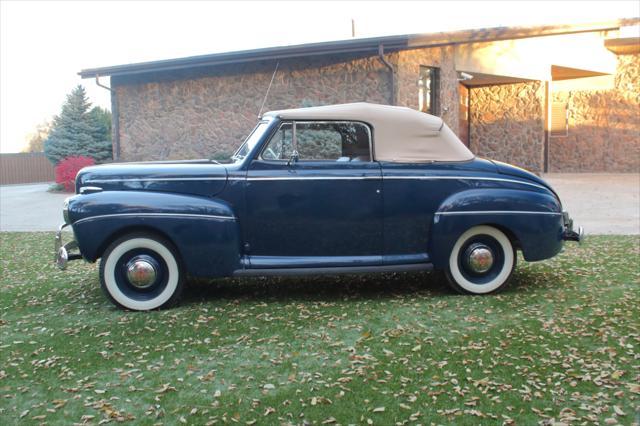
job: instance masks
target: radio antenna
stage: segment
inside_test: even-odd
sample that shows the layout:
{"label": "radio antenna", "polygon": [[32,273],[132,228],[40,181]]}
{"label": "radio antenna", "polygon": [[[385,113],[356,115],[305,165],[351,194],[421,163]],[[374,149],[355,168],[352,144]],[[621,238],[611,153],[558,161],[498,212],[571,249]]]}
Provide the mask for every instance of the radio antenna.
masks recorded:
{"label": "radio antenna", "polygon": [[272,77],[264,97],[258,116],[258,118],[260,118],[264,107],[272,85],[277,72],[279,64],[279,61],[277,61]]}

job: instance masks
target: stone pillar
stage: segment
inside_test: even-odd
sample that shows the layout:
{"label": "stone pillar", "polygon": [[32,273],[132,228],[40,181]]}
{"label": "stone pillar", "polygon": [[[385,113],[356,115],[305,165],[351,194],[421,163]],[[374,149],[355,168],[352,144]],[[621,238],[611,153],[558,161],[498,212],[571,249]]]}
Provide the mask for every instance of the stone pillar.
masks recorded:
{"label": "stone pillar", "polygon": [[545,84],[539,81],[523,83],[496,85],[470,89],[470,148],[476,155],[509,163],[522,167],[536,173],[542,173],[544,164]]}

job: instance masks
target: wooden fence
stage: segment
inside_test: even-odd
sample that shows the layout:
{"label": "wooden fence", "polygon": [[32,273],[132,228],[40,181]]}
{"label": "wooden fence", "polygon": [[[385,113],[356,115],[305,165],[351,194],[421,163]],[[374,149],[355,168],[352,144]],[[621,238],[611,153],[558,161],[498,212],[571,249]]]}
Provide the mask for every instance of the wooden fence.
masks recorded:
{"label": "wooden fence", "polygon": [[51,182],[55,180],[54,167],[47,159],[43,153],[8,153],[4,154],[0,154],[0,185],[26,183],[47,182]]}

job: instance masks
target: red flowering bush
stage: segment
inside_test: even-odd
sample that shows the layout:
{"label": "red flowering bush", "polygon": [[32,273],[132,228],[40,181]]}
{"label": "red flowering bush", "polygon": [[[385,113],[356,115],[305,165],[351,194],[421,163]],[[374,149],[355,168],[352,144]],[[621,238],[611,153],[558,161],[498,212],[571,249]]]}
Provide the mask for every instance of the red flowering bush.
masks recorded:
{"label": "red flowering bush", "polygon": [[60,184],[64,186],[65,191],[70,192],[74,192],[75,180],[77,173],[84,167],[96,164],[95,163],[94,159],[86,156],[70,156],[72,157],[67,157],[60,161],[55,167],[55,175],[56,183]]}

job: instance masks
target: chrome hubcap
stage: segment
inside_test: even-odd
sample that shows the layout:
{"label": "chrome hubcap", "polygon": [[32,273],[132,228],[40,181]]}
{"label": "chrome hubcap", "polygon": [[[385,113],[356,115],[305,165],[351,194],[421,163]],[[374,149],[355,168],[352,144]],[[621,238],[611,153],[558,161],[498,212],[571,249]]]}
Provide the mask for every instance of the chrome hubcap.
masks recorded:
{"label": "chrome hubcap", "polygon": [[489,271],[493,265],[494,259],[493,253],[489,247],[483,244],[477,244],[470,247],[468,258],[468,264],[471,270],[476,273],[483,273]]}
{"label": "chrome hubcap", "polygon": [[140,257],[137,257],[130,260],[127,264],[126,271],[127,269],[127,279],[135,287],[142,289],[150,287],[156,281],[157,272],[155,267],[151,261]]}

